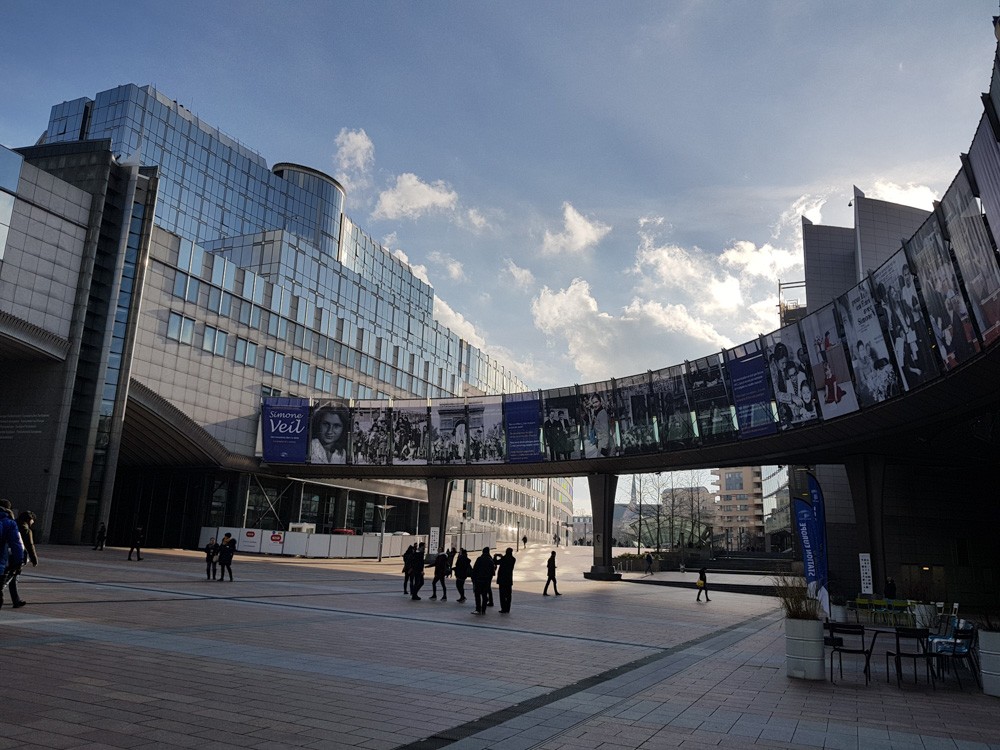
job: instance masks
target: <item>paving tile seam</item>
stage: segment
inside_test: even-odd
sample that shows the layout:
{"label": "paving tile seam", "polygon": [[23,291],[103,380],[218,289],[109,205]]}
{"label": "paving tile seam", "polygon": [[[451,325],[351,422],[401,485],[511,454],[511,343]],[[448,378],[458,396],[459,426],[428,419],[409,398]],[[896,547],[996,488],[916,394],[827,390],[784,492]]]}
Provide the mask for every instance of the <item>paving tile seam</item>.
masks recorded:
{"label": "paving tile seam", "polygon": [[[523,702],[505,708],[401,747],[396,750],[435,750],[463,741],[474,741],[479,733],[495,729],[554,703],[591,692],[594,688],[603,684],[632,677],[635,672],[665,660],[684,657],[685,651],[730,634],[738,640],[746,636],[738,633],[751,629],[755,632],[765,629],[772,624],[776,617],[775,613],[765,613],[673,646],[660,649],[656,652]],[[581,718],[567,727],[554,727],[549,734],[525,747],[534,747],[581,724],[594,716],[594,711],[585,712],[569,709],[564,713],[579,713]],[[628,696],[616,699],[600,710],[602,714],[632,698]],[[760,627],[754,628],[755,623],[761,623]]]}
{"label": "paving tile seam", "polygon": [[[340,608],[298,604],[281,601],[263,601],[286,597],[263,594],[259,596],[218,596],[194,592],[187,592],[140,586],[133,584],[98,583],[69,578],[58,579],[62,582],[98,588],[113,588],[161,595],[155,601],[160,602],[197,600],[237,602],[255,606],[282,607],[299,611],[310,611],[365,618],[400,620],[447,627],[490,629],[500,632],[554,639],[589,642],[615,646],[662,650],[673,647],[652,646],[648,644],[573,634],[548,633],[490,624],[481,620],[466,623],[442,621],[396,613],[381,613]],[[121,604],[126,603],[149,604],[149,599],[92,600],[60,601],[58,605],[87,605],[107,603]],[[300,596],[324,596],[337,595],[330,592],[306,594]],[[341,595],[353,595],[353,592],[341,592]],[[365,592],[358,595],[369,595],[377,592]],[[233,628],[238,628],[240,623],[235,623]],[[171,632],[166,630],[157,632]]]}

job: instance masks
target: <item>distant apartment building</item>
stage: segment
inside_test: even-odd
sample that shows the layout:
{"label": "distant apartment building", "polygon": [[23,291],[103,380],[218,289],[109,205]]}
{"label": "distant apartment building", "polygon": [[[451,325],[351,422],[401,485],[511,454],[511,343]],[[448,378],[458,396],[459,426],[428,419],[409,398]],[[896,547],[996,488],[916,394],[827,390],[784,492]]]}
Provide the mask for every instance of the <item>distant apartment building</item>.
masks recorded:
{"label": "distant apartment building", "polygon": [[713,542],[716,547],[730,551],[748,551],[765,550],[764,498],[761,467],[755,466],[716,469],[711,470],[718,483],[713,530]]}

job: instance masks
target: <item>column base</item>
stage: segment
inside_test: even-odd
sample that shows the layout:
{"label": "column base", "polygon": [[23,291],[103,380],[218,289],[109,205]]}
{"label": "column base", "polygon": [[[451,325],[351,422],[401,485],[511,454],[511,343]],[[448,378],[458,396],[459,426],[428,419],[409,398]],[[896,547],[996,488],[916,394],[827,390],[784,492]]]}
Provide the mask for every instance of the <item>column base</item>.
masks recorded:
{"label": "column base", "polygon": [[594,565],[589,572],[584,572],[584,578],[591,580],[612,581],[621,581],[622,575],[616,572],[612,566],[602,566]]}

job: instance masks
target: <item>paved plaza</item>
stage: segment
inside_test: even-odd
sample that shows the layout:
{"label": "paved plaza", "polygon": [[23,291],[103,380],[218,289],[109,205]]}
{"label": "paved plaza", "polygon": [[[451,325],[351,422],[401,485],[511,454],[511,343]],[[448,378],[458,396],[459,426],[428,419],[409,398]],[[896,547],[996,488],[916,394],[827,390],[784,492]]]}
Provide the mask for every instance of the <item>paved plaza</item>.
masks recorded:
{"label": "paved plaza", "polygon": [[[431,601],[430,576],[418,602],[402,595],[401,561],[337,561],[237,556],[234,582],[206,581],[202,553],[176,550],[148,550],[142,562],[127,562],[125,550],[40,546],[40,565],[25,572],[20,585],[27,607],[0,609],[0,664],[5,690],[0,748],[340,748],[608,750],[674,748],[1000,748],[1000,700],[979,693],[968,672],[937,686],[886,683],[884,656],[874,655],[872,684],[866,687],[859,663],[845,657],[843,681],[811,683],[785,677],[783,626],[774,598],[715,591],[710,604],[696,603],[694,588],[585,581],[581,574],[592,562],[591,548],[558,548],[560,596],[541,596],[550,546],[518,551],[512,613],[474,617],[470,584],[468,602]],[[651,576],[677,581],[677,572]]]}

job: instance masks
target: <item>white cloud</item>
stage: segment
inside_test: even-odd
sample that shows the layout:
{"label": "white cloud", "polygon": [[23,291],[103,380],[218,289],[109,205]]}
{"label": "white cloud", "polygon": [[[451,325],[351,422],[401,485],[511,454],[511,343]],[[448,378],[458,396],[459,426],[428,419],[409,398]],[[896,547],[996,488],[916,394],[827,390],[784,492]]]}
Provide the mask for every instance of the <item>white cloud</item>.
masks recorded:
{"label": "white cloud", "polygon": [[462,281],[466,279],[463,266],[461,262],[446,254],[434,251],[427,256],[430,262],[442,267],[449,278],[455,281]]}
{"label": "white cloud", "polygon": [[374,144],[363,129],[351,131],[343,127],[335,139],[337,150],[333,158],[337,169],[335,177],[349,193],[360,192],[371,184],[371,169],[374,163]]}
{"label": "white cloud", "polygon": [[[415,276],[426,284],[431,285],[426,266],[411,263],[406,253],[402,250],[397,248],[391,251],[393,255],[409,266]],[[384,242],[383,244],[387,247],[390,246]]]}
{"label": "white cloud", "polygon": [[929,211],[933,209],[933,201],[938,199],[937,193],[927,186],[911,183],[901,185],[885,180],[877,180],[872,188],[863,191],[866,197],[905,205]]}
{"label": "white cloud", "polygon": [[414,219],[431,212],[452,212],[458,203],[458,195],[441,180],[430,183],[425,183],[412,173],[405,173],[397,176],[395,185],[379,195],[377,204],[371,216],[372,220],[383,219],[391,220],[405,218]]}
{"label": "white cloud", "polygon": [[737,274],[753,276],[776,284],[780,278],[788,278],[789,270],[803,268],[801,251],[776,247],[770,244],[758,246],[751,242],[740,240],[732,243],[719,257],[719,261],[722,266],[733,269]]}
{"label": "white cloud", "polygon": [[476,330],[474,325],[439,297],[435,295],[433,313],[435,319],[455,333],[461,338],[474,346],[483,349],[486,342]]}
{"label": "white cloud", "polygon": [[601,311],[587,281],[577,278],[567,288],[560,290],[543,289],[532,303],[534,326],[547,335],[565,342],[566,350],[565,359],[579,374],[582,382],[597,381],[674,364],[686,358],[703,355],[706,351],[732,345],[730,339],[718,332],[711,322],[693,315],[685,306],[636,299],[617,316]]}
{"label": "white cloud", "polygon": [[474,231],[481,232],[491,227],[486,217],[477,209],[473,208],[466,210],[464,215],[465,219],[465,224]]}
{"label": "white cloud", "polygon": [[534,285],[535,281],[534,275],[529,269],[520,267],[509,257],[504,260],[504,270],[512,279],[516,287],[523,289],[529,289]]}
{"label": "white cloud", "polygon": [[563,229],[560,233],[545,232],[542,249],[543,253],[550,254],[577,254],[596,245],[611,231],[612,227],[596,221],[589,220],[581,214],[569,203],[565,202],[563,206]]}

